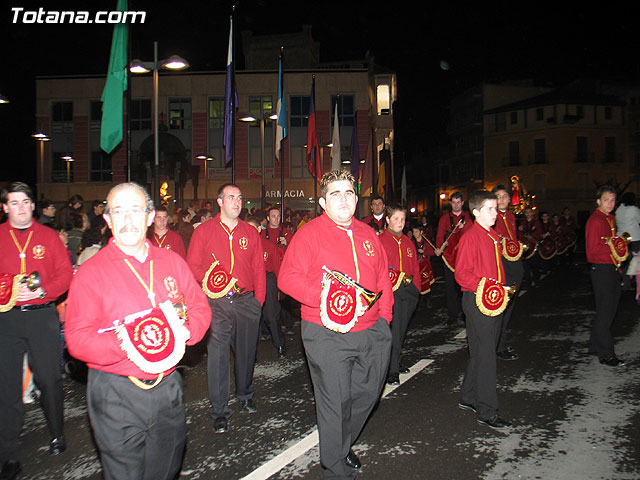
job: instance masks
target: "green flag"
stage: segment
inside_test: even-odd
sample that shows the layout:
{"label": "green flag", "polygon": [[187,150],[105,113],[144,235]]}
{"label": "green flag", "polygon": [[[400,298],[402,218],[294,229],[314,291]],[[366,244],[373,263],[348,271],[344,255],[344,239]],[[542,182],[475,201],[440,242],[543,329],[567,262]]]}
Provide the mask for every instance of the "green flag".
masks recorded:
{"label": "green flag", "polygon": [[[100,141],[101,149],[110,154],[114,148],[123,140],[123,95],[127,88],[127,47],[128,27],[126,23],[118,23],[114,27],[109,64],[105,86],[101,98],[103,103],[102,110],[101,136]],[[124,12],[128,9],[127,0],[118,0],[117,10]]]}

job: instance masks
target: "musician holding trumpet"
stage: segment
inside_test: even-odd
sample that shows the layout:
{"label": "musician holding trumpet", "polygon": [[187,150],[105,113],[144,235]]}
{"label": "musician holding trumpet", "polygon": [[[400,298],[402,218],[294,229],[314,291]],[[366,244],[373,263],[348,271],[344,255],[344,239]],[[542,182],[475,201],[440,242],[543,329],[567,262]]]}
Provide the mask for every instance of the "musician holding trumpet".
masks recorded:
{"label": "musician holding trumpet", "polygon": [[387,384],[394,385],[399,385],[399,373],[408,373],[408,369],[400,367],[400,361],[402,348],[410,320],[417,305],[421,284],[420,272],[417,259],[417,252],[412,241],[403,232],[406,219],[406,210],[396,203],[386,208],[386,218],[387,228],[379,237],[389,261],[389,273],[394,293],[393,315],[391,324],[392,338],[392,345],[389,369],[387,376]]}
{"label": "musician holding trumpet", "polygon": [[616,191],[612,186],[606,185],[599,188],[596,194],[596,209],[588,219],[585,230],[586,252],[587,260],[590,264],[590,275],[594,292],[596,314],[593,320],[589,344],[589,353],[598,356],[601,364],[614,367],[625,363],[615,355],[613,339],[611,329],[617,310],[621,295],[621,278],[618,266],[628,257],[628,250],[625,239],[617,235],[615,218],[612,213],[616,204]]}
{"label": "musician holding trumpet", "polygon": [[89,416],[100,454],[105,479],[173,479],[180,467],[186,439],[186,422],[181,375],[174,370],[185,351],[185,345],[194,345],[205,335],[210,322],[210,310],[205,296],[185,261],[176,252],[154,246],[146,238],[146,230],[152,223],[155,214],[153,202],[142,187],[133,183],[123,183],[112,188],[107,197],[107,208],[104,217],[113,234],[112,241],[78,269],[69,292],[66,314],[66,339],[70,354],[88,364],[87,400]]}
{"label": "musician holding trumpet", "polygon": [[302,328],[301,332],[314,389],[319,436],[321,464],[325,470],[325,478],[354,478],[361,463],[351,449],[379,398],[386,376],[391,345],[391,334],[389,323],[392,317],[393,297],[389,277],[387,257],[374,230],[366,224],[354,218],[358,198],[355,192],[355,179],[348,171],[332,171],[322,176],[319,203],[325,213],[312,220],[294,235],[285,254],[278,279],[278,287],[301,303]]}
{"label": "musician holding trumpet", "polygon": [[0,464],[2,468],[0,478],[14,478],[20,470],[18,458],[18,441],[23,421],[22,382],[23,359],[26,351],[38,386],[42,394],[41,400],[51,438],[49,448],[50,454],[60,454],[65,448],[63,433],[63,393],[59,362],[60,354],[59,331],[59,321],[54,301],[67,290],[73,274],[73,270],[64,246],[54,230],[40,224],[33,219],[33,212],[35,207],[33,194],[29,186],[21,182],[13,182],[4,189],[1,197],[3,209],[9,220],[0,226],[0,243],[2,251],[0,258],[0,364]]}

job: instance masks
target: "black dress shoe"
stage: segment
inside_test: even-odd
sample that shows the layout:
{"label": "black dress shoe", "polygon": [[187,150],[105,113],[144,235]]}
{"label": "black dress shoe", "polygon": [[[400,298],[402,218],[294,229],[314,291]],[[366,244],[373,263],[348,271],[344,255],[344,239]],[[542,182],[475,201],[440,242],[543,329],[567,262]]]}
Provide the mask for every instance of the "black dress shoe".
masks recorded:
{"label": "black dress shoe", "polygon": [[410,373],[410,369],[406,367],[400,367],[399,372],[401,374],[406,374]]}
{"label": "black dress shoe", "polygon": [[477,421],[479,424],[487,426],[495,430],[503,430],[511,427],[511,423],[501,418],[496,414],[490,419],[486,419],[478,418]]}
{"label": "black dress shoe", "polygon": [[257,408],[253,400],[251,398],[246,400],[241,401],[242,407],[242,411],[246,413],[255,413],[257,412]]}
{"label": "black dress shoe", "polygon": [[345,460],[348,467],[355,469],[360,469],[362,465],[359,458],[357,456],[353,451],[351,448]]}
{"label": "black dress shoe", "polygon": [[389,385],[400,385],[399,376],[398,374],[390,374],[387,376],[386,383]]}
{"label": "black dress shoe", "polygon": [[62,436],[54,438],[50,441],[49,449],[50,455],[58,455],[62,453],[66,450],[66,443],[64,435],[60,435]]}
{"label": "black dress shoe", "polygon": [[282,346],[277,347],[279,359],[280,357],[281,359],[286,357],[286,348],[283,344]]}
{"label": "black dress shoe", "polygon": [[600,363],[605,365],[614,367],[618,366],[622,366],[625,365],[625,362],[614,355],[612,355],[606,358],[600,358]]}
{"label": "black dress shoe", "polygon": [[223,433],[227,432],[228,428],[228,419],[225,417],[216,417],[214,421],[214,432],[217,433]]}
{"label": "black dress shoe", "polygon": [[517,360],[519,358],[518,354],[512,351],[508,351],[498,352],[496,353],[496,357],[499,359],[507,361],[513,360]]}
{"label": "black dress shoe", "polygon": [[16,460],[9,460],[4,462],[0,475],[0,479],[5,480],[12,480],[16,479],[18,474],[21,470],[21,464]]}
{"label": "black dress shoe", "polygon": [[475,406],[472,404],[464,402],[461,400],[460,402],[459,400],[458,407],[461,409],[471,411],[475,413],[477,413]]}

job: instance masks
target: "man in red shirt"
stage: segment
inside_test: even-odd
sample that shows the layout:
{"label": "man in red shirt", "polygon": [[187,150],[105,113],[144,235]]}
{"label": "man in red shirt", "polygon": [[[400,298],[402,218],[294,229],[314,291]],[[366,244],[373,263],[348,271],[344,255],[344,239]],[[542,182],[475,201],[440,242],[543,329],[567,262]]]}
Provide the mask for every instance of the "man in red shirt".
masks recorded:
{"label": "man in red shirt", "polygon": [[457,283],[454,275],[455,263],[459,241],[462,236],[468,229],[472,222],[469,212],[463,210],[464,203],[463,194],[459,192],[455,192],[450,196],[451,212],[440,217],[436,238],[436,246],[435,255],[441,257],[445,265],[444,271],[445,283],[445,289],[447,305],[447,323],[453,324],[458,321],[461,312],[460,287]]}
{"label": "man in red shirt", "polygon": [[[281,266],[278,284],[281,290],[301,302],[302,336],[314,389],[320,445],[320,462],[325,469],[325,478],[353,478],[360,462],[351,449],[380,396],[387,370],[391,345],[391,333],[388,324],[392,317],[393,299],[386,254],[372,228],[353,217],[357,202],[354,177],[347,171],[327,172],[321,179],[319,203],[325,213],[312,220],[294,235]],[[340,272],[370,291],[382,293],[379,299],[367,310],[354,307],[353,297],[339,295],[340,283],[328,277],[326,270]],[[344,330],[332,323],[335,318],[331,316],[336,310],[342,317]],[[362,305],[362,295],[356,291],[356,304]]]}
{"label": "man in red shirt", "polygon": [[[281,312],[281,308],[278,298],[277,277],[281,262],[280,250],[275,243],[261,235],[262,246],[264,251],[264,261],[266,273],[266,292],[265,301],[262,310],[262,316],[261,320],[263,327],[271,336],[272,341],[278,352],[280,358],[286,358],[286,348],[279,321]],[[257,229],[259,234],[262,229],[260,224],[261,218],[256,216],[252,216],[247,219],[248,223]]]}
{"label": "man in red shirt", "polygon": [[[259,332],[259,323],[266,292],[266,279],[262,243],[255,228],[238,218],[242,210],[242,192],[235,184],[223,184],[218,191],[217,203],[221,211],[215,218],[202,224],[195,230],[190,242],[187,261],[197,281],[202,283],[208,293],[212,314],[211,326],[207,344],[209,397],[212,405],[211,414],[214,419],[214,431],[219,434],[228,431],[228,419],[233,412],[228,404],[230,389],[230,347],[234,349],[235,359],[234,363],[236,394],[245,413],[257,412],[254,400],[253,375]],[[220,276],[228,278],[220,290],[210,290],[209,285],[213,286],[215,262],[221,267]]]}
{"label": "man in red shirt", "polygon": [[362,219],[363,222],[371,226],[374,224],[378,226],[378,231],[383,231],[387,226],[385,212],[385,205],[384,200],[380,195],[375,195],[371,197],[371,209],[372,215],[366,217]]}
{"label": "man in red shirt", "polygon": [[[455,268],[455,276],[463,292],[462,305],[466,318],[466,326],[470,357],[468,361],[461,389],[459,408],[476,412],[478,423],[499,430],[508,428],[511,424],[498,416],[497,380],[496,371],[496,348],[500,333],[502,314],[494,315],[498,311],[484,313],[476,302],[484,300],[483,292],[477,293],[479,285],[489,279],[495,280],[498,284],[496,288],[504,289],[505,274],[501,259],[499,235],[491,228],[497,217],[497,200],[495,194],[482,190],[472,193],[469,204],[476,221],[468,228],[468,232],[461,238]],[[501,289],[503,297],[507,293]]]}
{"label": "man in red shirt", "polygon": [[394,385],[399,385],[399,373],[408,373],[409,369],[400,367],[400,361],[402,348],[410,320],[417,305],[420,290],[421,280],[416,251],[413,243],[403,232],[406,219],[406,210],[397,204],[387,207],[386,212],[387,229],[378,236],[388,258],[389,267],[395,274],[405,277],[399,282],[391,281],[394,289],[394,298],[393,315],[391,324],[392,338],[392,346],[389,367],[387,377],[387,384]]}
{"label": "man in red shirt", "polygon": [[[137,184],[125,183],[116,186],[108,193],[105,219],[114,236],[110,243],[82,265],[73,279],[66,308],[66,339],[70,353],[89,366],[87,394],[89,416],[100,454],[105,479],[142,478],[173,479],[180,468],[186,437],[186,419],[181,375],[174,370],[182,354],[161,361],[153,369],[136,359],[137,349],[127,349],[127,340],[132,343],[139,332],[144,352],[171,353],[171,346],[166,351],[161,345],[176,345],[178,353],[187,345],[195,345],[207,331],[210,320],[210,312],[206,298],[183,259],[172,251],[152,246],[146,238],[146,231],[153,221],[153,203],[146,191]],[[158,308],[173,308],[172,304],[186,306],[187,320],[183,323],[177,318],[172,334],[166,334],[164,326],[158,324]],[[139,323],[131,338],[127,334],[126,319],[133,314],[149,322],[144,328]]]}
{"label": "man in red shirt", "polygon": [[605,239],[617,236],[615,218],[612,213],[616,203],[616,190],[608,184],[599,188],[596,195],[597,208],[588,219],[585,230],[586,252],[587,260],[590,264],[590,273],[596,309],[596,314],[593,320],[589,344],[589,353],[597,355],[601,363],[610,366],[624,366],[624,362],[615,355],[611,329],[618,307],[621,295],[621,278],[617,264]]}
{"label": "man in red shirt", "polygon": [[[63,452],[66,448],[63,432],[63,395],[60,365],[59,321],[54,301],[67,290],[73,274],[73,270],[64,246],[56,231],[35,221],[33,215],[35,206],[32,192],[29,186],[21,182],[13,182],[2,191],[1,199],[4,212],[8,217],[7,221],[0,225],[0,272],[3,276],[1,287],[2,304],[0,310],[0,379],[0,463],[2,467],[1,478],[15,478],[21,469],[18,459],[18,443],[23,420],[22,383],[23,359],[26,352],[41,394],[41,401],[50,435],[49,452],[54,455]],[[27,282],[21,282],[14,291],[15,275],[28,275],[35,271],[40,274],[40,285],[29,288]]]}
{"label": "man in red shirt", "polygon": [[[503,257],[502,261],[505,272],[506,279],[505,283],[508,285],[516,285],[519,291],[522,284],[524,270],[521,259],[523,253],[522,246],[518,239],[518,233],[515,216],[509,209],[511,201],[511,192],[504,184],[500,184],[491,189],[497,198],[498,214],[494,229],[503,241],[502,252]],[[501,329],[496,354],[498,359],[505,360],[514,360],[518,359],[518,355],[507,343],[507,329],[513,310],[517,296],[515,293],[503,314]],[[510,242],[514,249],[517,244],[519,251],[512,255],[505,253],[505,242]]]}
{"label": "man in red shirt", "polygon": [[154,246],[174,251],[180,255],[183,259],[186,259],[186,252],[184,247],[184,243],[181,236],[177,233],[169,229],[169,219],[168,210],[163,205],[156,207],[154,219],[153,220],[153,227],[148,229],[148,236]]}

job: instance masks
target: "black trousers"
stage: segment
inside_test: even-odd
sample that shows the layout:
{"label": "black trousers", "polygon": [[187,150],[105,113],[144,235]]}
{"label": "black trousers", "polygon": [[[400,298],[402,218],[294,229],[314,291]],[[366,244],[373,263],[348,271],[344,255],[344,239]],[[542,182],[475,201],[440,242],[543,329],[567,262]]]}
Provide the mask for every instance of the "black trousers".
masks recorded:
{"label": "black trousers", "polygon": [[482,314],[476,306],[474,293],[464,291],[462,299],[462,307],[466,317],[466,327],[469,351],[470,356],[467,365],[461,389],[461,401],[475,405],[479,419],[491,419],[498,411],[496,360],[496,347],[500,333],[500,328],[502,320],[502,315],[493,317]]}
{"label": "black trousers", "polygon": [[224,416],[230,418],[232,411],[228,404],[230,389],[230,348],[234,349],[234,373],[236,392],[236,397],[240,400],[246,400],[252,398],[254,394],[252,382],[258,342],[259,338],[259,323],[262,309],[260,304],[255,298],[252,292],[242,296],[225,297],[217,299],[208,299],[212,312],[212,318],[207,342],[208,360],[208,381],[209,397],[212,405],[211,414],[214,418]]}
{"label": "black trousers", "polygon": [[589,349],[597,354],[600,359],[607,358],[614,354],[614,344],[611,329],[617,310],[621,295],[621,278],[617,268],[611,264],[591,264],[590,269],[590,273],[594,296],[596,311],[592,324]]}
{"label": "black trousers", "polygon": [[419,292],[415,285],[411,284],[408,286],[400,286],[394,293],[393,319],[390,326],[392,334],[392,344],[388,374],[399,374],[402,346],[404,342],[409,324],[418,302]]}
{"label": "black trousers", "polygon": [[513,262],[507,260],[503,258],[502,261],[504,267],[506,279],[505,283],[511,286],[515,284],[517,288],[516,291],[509,301],[507,307],[503,313],[500,335],[497,347],[497,352],[504,352],[507,348],[507,328],[512,315],[518,292],[522,284],[524,272],[523,264],[521,260]]}
{"label": "black trousers", "polygon": [[27,352],[29,360],[34,376],[34,380],[41,392],[41,402],[51,438],[58,437],[63,434],[63,394],[60,367],[60,324],[55,306],[51,306],[25,312],[15,309],[0,314],[0,393],[0,462],[18,458],[18,441],[22,426],[24,409],[22,398],[23,367],[24,353]]}
{"label": "black trousers", "polygon": [[175,371],[170,374],[152,389],[144,390],[136,386],[126,377],[91,369],[88,374],[87,397],[89,417],[99,451],[105,480],[171,480],[175,478],[181,464],[186,440],[186,418],[183,397],[183,385],[181,375]]}
{"label": "black trousers", "polygon": [[445,289],[446,293],[447,313],[449,322],[455,322],[461,310],[461,290],[455,279],[454,273],[444,264]]}
{"label": "black trousers", "polygon": [[264,304],[262,308],[262,319],[268,331],[270,332],[274,346],[279,347],[284,345],[284,340],[279,321],[282,310],[281,305],[278,300],[278,296],[277,279],[275,273],[271,272],[266,272],[266,295]]}
{"label": "black trousers", "polygon": [[376,324],[365,330],[353,333],[339,334],[319,325],[305,321],[302,322],[302,336],[314,390],[319,435],[320,461],[325,470],[324,479],[342,479],[355,478],[356,471],[346,465],[345,459],[350,449],[360,434],[367,419],[380,397],[387,370],[391,345],[391,333],[386,321],[380,318]]}

